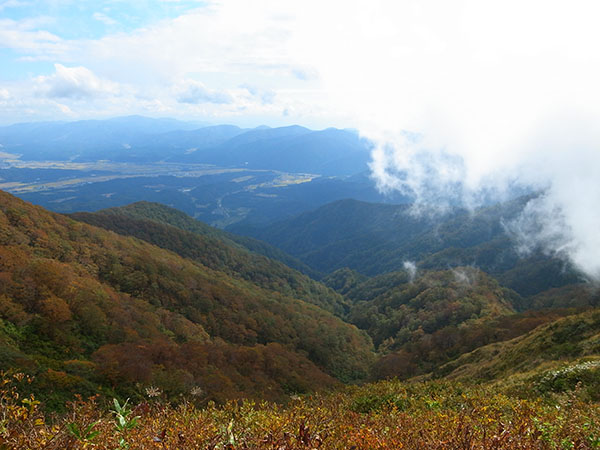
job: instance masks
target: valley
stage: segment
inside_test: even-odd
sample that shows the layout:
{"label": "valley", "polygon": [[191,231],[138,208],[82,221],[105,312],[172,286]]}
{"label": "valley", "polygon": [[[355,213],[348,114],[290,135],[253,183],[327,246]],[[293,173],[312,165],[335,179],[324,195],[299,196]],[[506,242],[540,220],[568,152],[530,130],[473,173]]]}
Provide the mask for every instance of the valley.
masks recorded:
{"label": "valley", "polygon": [[[173,203],[191,214],[208,221],[214,225],[223,227],[243,220],[252,215],[253,209],[241,205],[243,198],[251,196],[258,202],[273,199],[281,201],[279,191],[318,179],[319,175],[285,173],[265,170],[251,170],[240,168],[221,168],[204,164],[157,163],[139,164],[115,163],[104,161],[91,163],[53,162],[18,162],[9,162],[2,172],[1,189],[59,212],[71,212],[93,208],[103,208],[120,205],[139,198],[145,198]],[[202,192],[203,187],[209,187],[210,192]],[[286,193],[280,195],[285,199]]]}
{"label": "valley", "polygon": [[0,157],[0,188],[54,211],[63,213],[90,211],[124,205],[141,200],[158,202],[177,208],[206,223],[222,228],[240,223],[263,224],[290,217],[338,199],[355,198],[366,201],[387,202],[407,202],[407,196],[380,193],[368,174],[369,144],[351,130],[330,129],[315,131],[296,126],[275,128],[263,127],[248,129],[225,125],[196,128],[196,124],[179,121],[132,116],[105,120],[19,124],[0,128],[0,144],[4,152]]}
{"label": "valley", "polygon": [[[337,130],[322,135],[303,128],[245,130],[210,126],[211,131],[189,130],[136,138],[142,150],[155,141],[205,138],[193,152],[174,152],[176,161],[145,159],[130,145],[130,161],[108,153],[109,159],[94,161],[83,153],[67,161],[36,160],[36,154],[4,155],[0,182],[0,365],[7,387],[24,375],[32,380],[17,391],[41,399],[39,414],[67,411],[76,395],[142,404],[157,395],[156,406],[168,415],[185,403],[199,413],[235,415],[234,441],[256,442],[244,421],[249,413],[233,413],[233,401],[264,402],[287,406],[278,413],[261,403],[266,420],[281,420],[287,414],[305,413],[308,421],[293,426],[314,428],[315,434],[295,430],[296,438],[281,438],[281,429],[272,430],[272,443],[287,439],[314,444],[358,419],[363,434],[351,437],[367,449],[377,438],[392,446],[409,435],[381,438],[382,412],[397,420],[430,419],[451,442],[460,432],[422,405],[439,405],[448,417],[455,413],[450,399],[462,394],[477,408],[500,408],[481,391],[497,393],[505,404],[542,401],[545,406],[528,415],[504,417],[530,424],[549,413],[550,406],[576,397],[582,415],[597,402],[600,321],[596,320],[600,294],[594,282],[562,255],[534,247],[524,254],[519,248],[518,218],[544,193],[515,190],[505,200],[487,201],[472,210],[458,204],[434,214],[417,214],[410,195],[380,193],[369,175],[366,158],[355,173],[332,173],[326,164],[314,172],[296,172],[302,160],[281,158],[269,168],[238,163],[262,144],[284,151],[307,145],[308,134],[320,153],[335,135],[345,146],[354,134]],[[578,436],[584,424],[576,422],[554,430],[555,436]],[[90,424],[110,422],[92,402],[87,404]],[[320,406],[333,425],[326,430],[312,417]],[[231,155],[216,162],[219,147],[230,139]],[[2,407],[21,408],[6,389]],[[540,435],[512,430],[514,439],[540,439]],[[30,432],[52,434],[40,418]],[[352,412],[339,421],[333,418],[339,408]],[[204,152],[208,162],[185,161]],[[486,443],[487,436],[474,431],[471,438]],[[434,436],[413,438],[414,442],[433,442]],[[468,418],[481,431],[480,415]],[[366,432],[367,422],[374,420],[378,426]],[[55,442],[71,438],[59,432]]]}

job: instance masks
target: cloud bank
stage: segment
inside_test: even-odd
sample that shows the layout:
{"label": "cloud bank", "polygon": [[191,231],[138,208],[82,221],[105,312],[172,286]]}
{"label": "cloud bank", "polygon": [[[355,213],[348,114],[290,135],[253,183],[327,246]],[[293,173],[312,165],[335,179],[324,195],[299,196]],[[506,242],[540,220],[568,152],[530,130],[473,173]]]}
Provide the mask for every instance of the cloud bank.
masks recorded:
{"label": "cloud bank", "polygon": [[600,4],[592,1],[470,1],[448,2],[427,0],[395,2],[357,0],[348,2],[329,2],[312,27],[298,34],[295,49],[305,62],[311,60],[321,78],[332,105],[346,114],[363,135],[374,140],[372,174],[381,188],[412,193],[424,205],[459,200],[466,205],[476,205],[483,195],[500,197],[515,183],[545,192],[543,196],[529,203],[520,230],[528,241],[544,247],[549,252],[566,256],[591,279],[600,280],[600,135],[600,54],[596,48],[600,33],[594,18],[600,15]]}

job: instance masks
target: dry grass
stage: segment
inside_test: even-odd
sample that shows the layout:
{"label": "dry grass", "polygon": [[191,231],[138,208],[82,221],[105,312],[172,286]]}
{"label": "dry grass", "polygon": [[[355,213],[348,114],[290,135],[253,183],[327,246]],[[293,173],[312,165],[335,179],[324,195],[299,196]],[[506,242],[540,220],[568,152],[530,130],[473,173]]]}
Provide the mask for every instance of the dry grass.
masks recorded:
{"label": "dry grass", "polygon": [[99,406],[97,398],[70,403],[69,413],[61,417],[46,418],[34,398],[21,398],[18,392],[19,385],[28,381],[25,376],[4,376],[1,389],[0,449],[192,449],[398,449],[582,449],[600,447],[600,415],[597,404],[581,402],[575,393],[564,395],[553,403],[535,399],[525,400],[494,392],[488,388],[469,388],[453,383],[420,383],[411,385],[393,381],[348,388],[332,394],[295,398],[286,406],[269,403],[258,404],[248,401],[231,402],[221,406],[212,405],[197,407],[189,400],[175,406],[165,404],[155,397],[137,405],[110,404],[110,408]]}

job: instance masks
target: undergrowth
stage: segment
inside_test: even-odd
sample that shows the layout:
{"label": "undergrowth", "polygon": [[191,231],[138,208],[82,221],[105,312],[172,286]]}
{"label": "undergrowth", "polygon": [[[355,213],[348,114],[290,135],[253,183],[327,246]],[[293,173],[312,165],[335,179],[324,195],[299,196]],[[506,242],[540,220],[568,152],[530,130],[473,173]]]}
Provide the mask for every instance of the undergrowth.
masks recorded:
{"label": "undergrowth", "polygon": [[557,396],[553,402],[536,399],[521,399],[496,392],[487,387],[470,387],[454,383],[437,382],[412,384],[390,381],[343,389],[334,393],[295,397],[285,406],[272,403],[258,403],[242,400],[221,405],[196,406],[192,400],[185,400],[176,406],[163,402],[159,396],[149,396],[148,400],[137,405],[115,401],[104,406],[98,397],[71,402],[68,406],[68,414],[46,417],[37,399],[20,395],[21,386],[30,380],[18,374],[2,376],[0,390],[0,449],[228,449],[366,449],[583,449],[600,447],[600,414],[597,403],[582,401],[575,391]]}

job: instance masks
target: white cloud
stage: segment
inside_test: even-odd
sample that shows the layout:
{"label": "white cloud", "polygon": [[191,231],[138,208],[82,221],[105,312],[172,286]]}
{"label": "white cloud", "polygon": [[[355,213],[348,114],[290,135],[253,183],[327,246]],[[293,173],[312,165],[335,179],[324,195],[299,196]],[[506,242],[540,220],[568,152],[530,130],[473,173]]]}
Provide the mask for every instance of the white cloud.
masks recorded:
{"label": "white cloud", "polygon": [[595,44],[600,41],[600,30],[594,19],[600,15],[600,4],[591,0],[522,2],[514,0],[500,2],[472,0],[453,2],[426,0],[395,2],[358,0],[321,2],[321,13],[316,15],[317,3],[310,0],[303,3],[292,42],[293,54],[316,69],[327,93],[329,108],[344,112],[353,125],[376,142],[372,170],[381,187],[411,191],[424,203],[461,199],[467,204],[474,204],[483,191],[500,193],[515,181],[548,191],[542,203],[536,204],[538,232],[529,235],[551,251],[565,254],[589,276],[600,279],[600,208],[600,184],[596,175],[600,172],[600,113],[600,57]]}
{"label": "white cloud", "polygon": [[303,67],[297,66],[299,67],[292,67],[291,72],[293,76],[300,80],[306,81],[311,80],[317,80],[319,77],[318,72],[312,67]]}
{"label": "white cloud", "polygon": [[0,19],[0,47],[8,48],[34,56],[38,59],[50,59],[55,58],[59,55],[64,55],[69,49],[68,45],[58,36],[50,32],[39,29],[48,20],[45,18],[38,18],[34,19],[26,19],[19,21],[8,19]]}
{"label": "white cloud", "polygon": [[164,20],[131,33],[119,33],[106,36],[98,40],[85,41],[73,48],[73,54],[86,65],[98,71],[98,67],[110,59],[112,65],[106,69],[124,78],[138,76],[143,71],[142,82],[149,79],[160,82],[178,80],[192,73],[222,73],[226,77],[235,76],[237,84],[244,75],[254,77],[258,71],[266,75],[281,74],[290,77],[290,56],[286,54],[285,43],[288,33],[285,20],[268,14],[264,7],[268,2],[261,0],[255,3],[236,0],[211,3],[173,19]]}
{"label": "white cloud", "polygon": [[530,145],[539,150],[524,158],[518,173],[520,178],[545,187],[545,194],[530,201],[521,217],[506,226],[516,236],[522,251],[527,252],[540,247],[551,254],[568,258],[590,278],[600,281],[600,232],[600,214],[597,207],[600,197],[600,185],[597,174],[600,173],[600,130],[597,120],[586,115],[582,116],[575,113],[561,115],[548,123]]}
{"label": "white cloud", "polygon": [[259,100],[263,104],[272,104],[275,102],[277,93],[270,89],[263,89],[259,87],[248,84],[245,84],[240,87],[246,90],[250,95],[250,96],[255,98]]}
{"label": "white cloud", "polygon": [[60,103],[56,103],[56,105],[63,114],[69,115],[73,115],[73,111],[71,110],[69,106]]}
{"label": "white cloud", "polygon": [[119,92],[118,85],[110,81],[98,78],[95,74],[85,67],[66,67],[60,64],[55,64],[55,73],[49,76],[40,76],[36,79],[39,92],[45,96],[51,98],[90,99],[112,95],[117,95]]}
{"label": "white cloud", "polygon": [[184,80],[175,87],[175,93],[177,101],[181,103],[197,104],[202,103],[227,104],[232,103],[233,99],[229,93],[212,89],[208,89],[203,83],[193,80]]}
{"label": "white cloud", "polygon": [[0,2],[0,11],[3,11],[4,9],[13,8],[24,6],[25,6],[31,3],[30,2],[17,0],[7,0]]}

